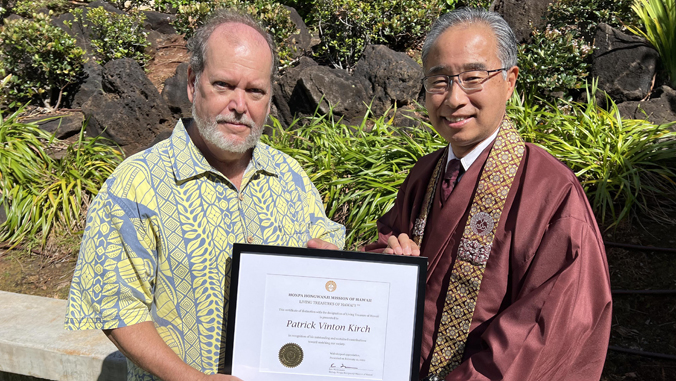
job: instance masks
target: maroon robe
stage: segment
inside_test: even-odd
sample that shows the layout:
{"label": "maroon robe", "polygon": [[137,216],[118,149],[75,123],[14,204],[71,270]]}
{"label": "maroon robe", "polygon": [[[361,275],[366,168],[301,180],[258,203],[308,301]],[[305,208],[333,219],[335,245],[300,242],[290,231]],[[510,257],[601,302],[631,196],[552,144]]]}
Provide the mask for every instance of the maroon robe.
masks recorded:
{"label": "maroon robe", "polygon": [[[611,324],[611,296],[608,268],[602,238],[584,192],[572,171],[538,146],[527,144],[524,156],[508,196],[497,230],[481,286],[462,363],[444,380],[505,380],[514,381],[599,380],[607,351]],[[465,226],[480,173],[487,159],[492,143],[477,159],[461,179],[442,207],[439,198],[441,184],[436,191],[421,248],[421,255],[429,257],[420,365],[420,378],[428,374],[434,343],[442,313],[452,267]],[[441,150],[421,158],[400,188],[395,206],[378,221],[379,241],[366,247],[367,251],[381,251],[392,234],[411,233],[415,219],[419,216],[426,189],[434,167],[442,154]]]}

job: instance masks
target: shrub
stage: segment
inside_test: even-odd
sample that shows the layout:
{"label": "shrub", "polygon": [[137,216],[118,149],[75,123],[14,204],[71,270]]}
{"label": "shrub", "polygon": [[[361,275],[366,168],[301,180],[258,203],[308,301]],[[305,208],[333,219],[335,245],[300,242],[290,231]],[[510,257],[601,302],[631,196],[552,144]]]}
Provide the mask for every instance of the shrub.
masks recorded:
{"label": "shrub", "polygon": [[663,64],[670,78],[672,88],[676,88],[676,0],[636,0],[632,8],[640,18],[646,31],[630,28],[633,32],[644,37],[656,48],[660,55]]}
{"label": "shrub", "polygon": [[430,25],[438,16],[450,7],[446,0],[377,0],[366,2],[354,0],[315,0],[316,8],[310,19],[305,22],[321,37],[321,42],[316,49],[315,56],[320,60],[336,67],[348,69],[355,65],[367,44],[386,44],[394,50],[403,50],[417,47],[421,44]]}
{"label": "shrub", "polygon": [[676,133],[669,131],[669,125],[656,125],[644,120],[623,120],[615,103],[608,96],[606,101],[609,106],[606,110],[596,105],[596,84],[589,87],[586,103],[563,101],[557,104],[540,105],[528,103],[514,96],[508,107],[508,114],[515,121],[524,139],[540,145],[573,170],[582,184],[594,211],[603,223],[608,218],[612,219],[611,227],[625,218],[640,212],[659,220],[673,223],[676,203],[672,198],[676,188],[676,173],[672,162],[676,156]]}
{"label": "shrub", "polygon": [[532,35],[532,43],[519,45],[518,58],[520,70],[517,84],[520,90],[550,100],[556,96],[561,96],[569,98],[576,94],[585,86],[585,82],[590,66],[589,62],[592,49],[580,36],[579,32],[575,26],[559,29],[548,27],[542,32],[535,30]]}
{"label": "shrub", "polygon": [[560,28],[568,26],[575,26],[584,40],[590,45],[593,41],[597,24],[604,23],[616,28],[624,28],[625,24],[635,24],[636,18],[631,9],[632,0],[557,0],[549,6],[546,18],[548,23],[554,28]]}
{"label": "shrub", "polygon": [[[434,133],[422,128],[401,129],[391,125],[392,121],[382,117],[375,119],[365,116],[360,126],[348,126],[335,119],[330,111],[328,115],[309,117],[302,126],[300,120],[295,120],[290,128],[285,130],[276,122],[271,137],[262,137],[265,142],[295,158],[306,171],[322,196],[328,217],[345,225],[347,229],[346,248],[355,249],[359,246],[377,239],[376,220],[394,205],[398,189],[414,163],[421,157],[447,144]],[[368,132],[366,125],[374,125]]]}
{"label": "shrub", "polygon": [[[612,227],[623,219],[638,213],[645,213],[658,220],[674,222],[676,203],[672,196],[676,190],[676,173],[672,162],[676,156],[676,132],[669,132],[669,125],[655,125],[643,120],[622,120],[616,105],[608,98],[609,110],[602,109],[595,102],[595,86],[591,86],[586,104],[564,101],[557,105],[528,103],[515,95],[508,104],[507,113],[517,126],[524,140],[540,145],[572,169],[580,181],[597,215],[602,222],[609,217]],[[376,220],[392,207],[401,184],[419,158],[446,145],[445,141],[428,128],[396,128],[385,117],[371,118],[368,114],[359,126],[349,126],[335,120],[330,113],[293,121],[290,129],[283,129],[274,118],[273,135],[262,137],[263,141],[295,158],[306,171],[322,196],[328,217],[347,226],[346,248],[354,249],[377,238]],[[423,125],[429,126],[422,117]],[[367,125],[373,128],[367,131]]]}
{"label": "shrub", "polygon": [[307,0],[279,0],[278,3],[294,8],[304,20],[308,18],[313,12],[315,7],[314,0],[309,1]]}
{"label": "shrub", "polygon": [[126,11],[134,10],[138,10],[142,6],[147,6],[151,5],[152,1],[150,0],[107,0],[111,3],[118,9]]}
{"label": "shrub", "polygon": [[520,73],[520,89],[537,96],[544,101],[552,102],[559,96],[569,100],[581,95],[591,67],[591,54],[593,50],[593,40],[597,24],[606,23],[614,27],[623,27],[623,23],[633,22],[634,17],[630,9],[631,0],[556,0],[549,7],[546,16],[546,27],[542,30],[533,30],[531,43],[519,46],[519,65],[522,69]]}
{"label": "shrub", "polygon": [[[122,159],[121,152],[97,139],[84,139],[82,130],[77,141],[69,145],[61,142],[34,124],[25,124],[17,121],[17,117],[23,110],[21,109],[4,120],[0,114],[0,167],[0,204],[6,209],[7,221],[0,225],[0,241],[7,241],[16,245],[25,239],[39,239],[44,243],[52,228],[58,227],[71,233],[84,227],[84,217],[86,213],[86,206]],[[67,150],[66,156],[61,159],[53,159],[45,153],[47,149],[56,147]]]}
{"label": "shrub", "polygon": [[447,0],[448,5],[456,8],[465,7],[478,8],[482,8],[488,10],[493,2],[492,0]]}
{"label": "shrub", "polygon": [[187,38],[191,37],[196,29],[200,27],[216,9],[225,8],[237,8],[259,20],[262,24],[273,37],[278,49],[278,54],[281,66],[285,66],[291,63],[295,53],[288,40],[291,35],[297,32],[297,28],[291,20],[289,11],[273,0],[256,0],[252,1],[236,0],[195,1],[190,0],[157,0],[154,7],[159,10],[165,10],[169,8],[175,9],[177,13],[173,25],[177,32],[182,34]]}
{"label": "shrub", "polygon": [[5,95],[8,99],[22,102],[32,100],[39,101],[49,108],[54,103],[54,108],[58,108],[64,91],[68,85],[75,83],[82,70],[85,52],[80,48],[76,46],[76,41],[61,29],[50,24],[49,16],[42,14],[37,14],[33,20],[5,20],[5,24],[0,30],[0,49],[3,58],[0,62],[0,71],[6,75],[12,75],[11,79],[5,88]]}
{"label": "shrub", "polygon": [[45,8],[55,14],[65,13],[70,7],[70,5],[67,0],[20,0],[12,10],[12,12],[23,17],[30,17],[40,9]]}
{"label": "shrub", "polygon": [[76,20],[84,27],[89,27],[91,31],[91,43],[94,48],[94,53],[99,64],[104,64],[114,59],[125,58],[133,58],[143,67],[150,58],[145,52],[145,47],[149,45],[144,27],[145,16],[140,12],[131,10],[128,14],[119,14],[108,11],[102,7],[87,10],[86,15],[81,7],[72,12]]}
{"label": "shrub", "polygon": [[0,17],[4,17],[3,18],[9,14],[9,10],[14,8],[16,5],[16,1],[14,0],[0,0]]}
{"label": "shrub", "polygon": [[1,106],[6,103],[8,103],[6,99],[5,92],[5,88],[8,84],[12,77],[12,74],[6,75],[5,74],[1,67],[0,68],[0,106]]}

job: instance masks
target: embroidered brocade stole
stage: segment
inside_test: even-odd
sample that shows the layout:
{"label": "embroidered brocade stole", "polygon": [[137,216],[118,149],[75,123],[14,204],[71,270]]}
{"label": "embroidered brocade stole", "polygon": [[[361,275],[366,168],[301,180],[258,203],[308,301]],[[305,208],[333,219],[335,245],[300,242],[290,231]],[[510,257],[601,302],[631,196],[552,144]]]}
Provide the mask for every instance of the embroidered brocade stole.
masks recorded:
{"label": "embroidered brocade stole", "polygon": [[[442,379],[461,363],[482,279],[491,250],[493,241],[504,207],[506,199],[525,151],[525,145],[511,121],[505,118],[483,169],[471,207],[453,268],[435,344],[429,373]],[[420,216],[416,219],[413,231],[413,239],[419,246],[424,235],[427,217],[431,209],[433,197],[440,175],[440,168],[444,168],[448,152],[445,152],[437,163],[426,192]]]}

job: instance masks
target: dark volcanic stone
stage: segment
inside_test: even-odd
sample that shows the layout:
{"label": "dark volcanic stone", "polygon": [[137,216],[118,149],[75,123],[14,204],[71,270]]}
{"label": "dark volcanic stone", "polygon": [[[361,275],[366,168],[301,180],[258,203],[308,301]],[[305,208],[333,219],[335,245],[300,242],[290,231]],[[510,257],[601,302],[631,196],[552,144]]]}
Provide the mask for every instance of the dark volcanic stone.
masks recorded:
{"label": "dark volcanic stone", "polygon": [[53,117],[30,118],[22,120],[23,123],[35,123],[43,130],[53,134],[58,139],[64,140],[79,133],[83,126],[84,116],[81,112],[70,112],[70,113]]}
{"label": "dark volcanic stone", "polygon": [[102,135],[111,139],[121,146],[128,155],[145,148],[163,131],[170,130],[173,126],[173,118],[171,112],[157,90],[146,76],[142,68],[133,59],[121,59],[108,62],[103,68],[102,79],[102,87],[103,93],[96,93],[81,107],[88,120],[87,130],[90,136]]}
{"label": "dark volcanic stone", "polygon": [[[644,101],[630,101],[619,104],[618,107],[623,118],[636,119],[643,119],[655,124],[662,124],[676,122],[676,91],[665,85],[655,93],[659,95],[652,99]],[[672,125],[671,129],[676,131],[676,125]]]}
{"label": "dark volcanic stone", "polygon": [[303,71],[309,67],[318,65],[315,61],[310,58],[306,57],[301,57],[297,65],[294,67],[286,69],[283,75],[277,81],[280,86],[281,94],[287,102],[290,100],[293,93],[300,77]]}
{"label": "dark volcanic stone", "polygon": [[643,38],[628,35],[605,24],[599,24],[595,36],[595,49],[593,54],[592,77],[598,77],[598,87],[608,93],[615,102],[619,103],[632,100],[641,100],[647,96],[651,88],[659,56],[656,50],[648,45]]}
{"label": "dark volcanic stone", "polygon": [[80,83],[79,87],[76,91],[73,99],[72,106],[78,108],[88,101],[94,94],[103,94],[102,83],[102,75],[103,67],[95,62],[94,60],[90,59],[84,64],[83,71],[83,75],[84,77]]}
{"label": "dark volcanic stone", "polygon": [[422,69],[414,60],[404,53],[396,52],[383,45],[369,45],[365,49],[354,70],[353,76],[361,82],[367,94],[367,100],[372,101],[371,110],[375,115],[381,115],[389,108],[394,106],[399,107],[413,103],[417,98],[422,87],[421,80],[423,75]]}
{"label": "dark volcanic stone", "polygon": [[532,28],[542,28],[545,24],[545,17],[548,7],[554,0],[497,0],[492,3],[491,9],[499,13],[507,22],[515,33],[517,41],[521,43],[530,41]]}
{"label": "dark volcanic stone", "polygon": [[288,42],[294,49],[294,57],[298,57],[303,56],[304,53],[310,51],[312,46],[312,38],[308,28],[302,18],[294,8],[288,6],[284,6],[290,13],[289,17],[296,27],[298,32],[291,35]]}
{"label": "dark volcanic stone", "polygon": [[273,92],[272,97],[272,108],[271,115],[275,116],[279,120],[283,127],[290,125],[293,120],[294,115],[292,114],[287,101],[284,99],[283,92],[278,82],[274,82],[272,88]]}
{"label": "dark volcanic stone", "polygon": [[152,11],[143,11],[146,18],[145,21],[145,25],[144,25],[146,29],[156,31],[163,34],[175,34],[176,32],[174,28],[171,24],[176,18],[176,16],[168,14]]}
{"label": "dark volcanic stone", "polygon": [[174,76],[171,77],[166,80],[161,94],[164,100],[174,115],[178,117],[190,117],[192,104],[188,98],[187,87],[187,71],[189,64],[187,63],[181,63],[176,69]]}
{"label": "dark volcanic stone", "polygon": [[317,110],[322,114],[327,114],[332,106],[334,115],[343,116],[348,119],[364,113],[366,108],[365,103],[367,99],[365,90],[360,82],[341,69],[332,69],[322,66],[309,66],[302,71],[288,105],[293,112],[312,115]]}

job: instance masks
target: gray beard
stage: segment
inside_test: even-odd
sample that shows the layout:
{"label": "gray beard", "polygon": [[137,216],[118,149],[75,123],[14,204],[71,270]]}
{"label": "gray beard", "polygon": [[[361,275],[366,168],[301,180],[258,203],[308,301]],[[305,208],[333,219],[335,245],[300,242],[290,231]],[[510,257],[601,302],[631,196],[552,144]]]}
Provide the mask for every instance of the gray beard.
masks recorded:
{"label": "gray beard", "polygon": [[[245,115],[237,119],[233,114],[223,115],[219,115],[211,120],[202,119],[199,115],[193,102],[192,109],[192,116],[201,137],[206,141],[226,152],[242,154],[255,147],[261,136],[263,130],[262,126],[257,126],[254,121]],[[218,127],[218,122],[235,123],[245,124],[251,129],[250,133],[243,142],[237,142],[230,139],[221,132]]]}

